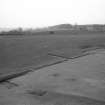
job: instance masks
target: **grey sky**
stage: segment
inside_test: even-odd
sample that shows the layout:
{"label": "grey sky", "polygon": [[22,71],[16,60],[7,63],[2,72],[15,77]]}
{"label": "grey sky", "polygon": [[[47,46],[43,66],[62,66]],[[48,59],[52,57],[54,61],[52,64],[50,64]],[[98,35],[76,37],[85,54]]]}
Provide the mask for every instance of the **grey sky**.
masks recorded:
{"label": "grey sky", "polygon": [[63,23],[67,23],[76,24],[74,23],[83,24],[105,24],[105,0],[0,0],[0,27],[32,27],[36,28],[37,27],[41,27],[58,24]]}

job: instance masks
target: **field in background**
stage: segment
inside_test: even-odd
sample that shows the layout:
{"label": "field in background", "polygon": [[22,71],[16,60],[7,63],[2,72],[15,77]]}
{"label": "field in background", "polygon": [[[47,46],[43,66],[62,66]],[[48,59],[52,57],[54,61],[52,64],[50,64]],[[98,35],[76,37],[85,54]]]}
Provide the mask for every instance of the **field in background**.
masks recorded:
{"label": "field in background", "polygon": [[92,49],[95,48],[105,48],[105,37],[104,32],[102,36],[102,34],[90,35],[51,35],[27,36],[8,36],[0,37],[0,73],[1,75],[5,73],[16,72],[14,71],[22,70],[22,68],[26,68],[32,66],[36,67],[39,65],[46,65],[55,63],[64,60],[64,58],[69,58],[81,55],[82,53]]}

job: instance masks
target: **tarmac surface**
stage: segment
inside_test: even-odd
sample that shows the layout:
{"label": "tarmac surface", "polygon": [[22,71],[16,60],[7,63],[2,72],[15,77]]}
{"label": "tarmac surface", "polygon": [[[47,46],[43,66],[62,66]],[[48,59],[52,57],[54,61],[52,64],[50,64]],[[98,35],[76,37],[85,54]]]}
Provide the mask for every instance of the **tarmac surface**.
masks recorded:
{"label": "tarmac surface", "polygon": [[24,75],[7,81],[0,84],[0,105],[105,105],[105,50],[103,49],[98,49],[89,52],[90,54],[85,56],[74,59],[70,59],[61,63],[42,68],[36,71],[33,71],[28,73]]}

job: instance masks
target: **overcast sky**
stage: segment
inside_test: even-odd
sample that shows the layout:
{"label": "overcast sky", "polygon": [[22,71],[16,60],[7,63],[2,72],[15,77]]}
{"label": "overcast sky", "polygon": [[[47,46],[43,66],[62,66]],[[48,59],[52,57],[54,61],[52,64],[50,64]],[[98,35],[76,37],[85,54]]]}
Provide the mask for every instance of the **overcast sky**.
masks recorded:
{"label": "overcast sky", "polygon": [[75,23],[80,24],[105,24],[105,0],[0,0],[0,27],[31,27],[35,28],[37,27],[41,27],[58,24],[68,23],[75,24]]}

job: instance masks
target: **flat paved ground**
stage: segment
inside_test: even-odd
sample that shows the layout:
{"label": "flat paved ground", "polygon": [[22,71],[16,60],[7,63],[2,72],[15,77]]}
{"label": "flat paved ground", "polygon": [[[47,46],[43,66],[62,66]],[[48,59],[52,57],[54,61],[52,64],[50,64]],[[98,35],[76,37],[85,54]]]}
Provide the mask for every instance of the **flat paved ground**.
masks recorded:
{"label": "flat paved ground", "polygon": [[31,72],[26,75],[19,77],[7,82],[0,84],[0,105],[105,105],[105,50],[97,50],[95,51],[91,51],[89,55],[67,61],[65,61],[62,63],[43,68],[37,71]]}

